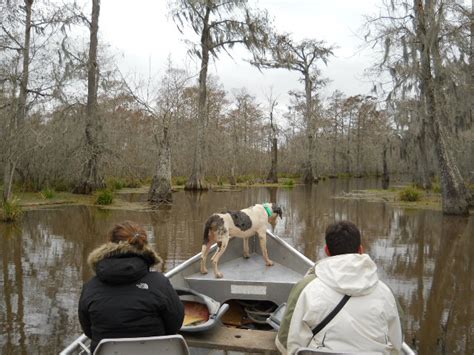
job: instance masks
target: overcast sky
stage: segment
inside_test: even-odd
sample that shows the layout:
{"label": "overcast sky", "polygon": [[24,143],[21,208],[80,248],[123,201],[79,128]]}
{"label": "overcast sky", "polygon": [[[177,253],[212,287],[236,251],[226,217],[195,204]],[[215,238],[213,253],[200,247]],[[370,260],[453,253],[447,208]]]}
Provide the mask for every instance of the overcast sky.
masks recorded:
{"label": "overcast sky", "polygon": [[[300,40],[304,38],[322,40],[337,47],[327,66],[320,64],[323,75],[332,81],[322,93],[327,96],[336,89],[343,91],[348,95],[368,93],[372,86],[369,80],[363,76],[364,69],[373,62],[374,54],[370,49],[361,50],[361,29],[364,15],[377,13],[381,0],[250,0],[251,4],[263,9],[267,9],[275,24],[278,31],[293,33],[295,39]],[[102,0],[100,19],[100,35],[102,40],[111,45],[114,51],[120,54],[119,63],[121,70],[126,73],[137,72],[147,75],[150,63],[152,73],[163,72],[169,55],[178,66],[186,66],[197,74],[198,64],[197,59],[190,59],[187,55],[187,46],[183,41],[184,37],[168,15],[167,0],[136,0],[132,2],[123,0]],[[287,102],[287,91],[294,89],[303,89],[296,73],[282,69],[260,72],[244,61],[249,55],[242,49],[232,51],[233,59],[223,53],[218,60],[211,65],[209,72],[218,76],[226,91],[245,87],[262,102],[271,86],[282,102]]]}

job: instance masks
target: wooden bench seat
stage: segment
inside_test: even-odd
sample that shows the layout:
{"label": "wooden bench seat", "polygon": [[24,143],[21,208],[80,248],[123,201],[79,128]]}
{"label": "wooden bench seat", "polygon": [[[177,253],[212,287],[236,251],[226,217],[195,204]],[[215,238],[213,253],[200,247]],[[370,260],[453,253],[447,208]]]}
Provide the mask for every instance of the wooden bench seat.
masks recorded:
{"label": "wooden bench seat", "polygon": [[275,344],[276,332],[272,331],[251,330],[234,328],[222,326],[219,326],[211,330],[205,332],[193,333],[181,333],[185,339],[189,347],[213,349],[218,349],[230,351],[237,351],[253,353],[275,354],[279,354]]}

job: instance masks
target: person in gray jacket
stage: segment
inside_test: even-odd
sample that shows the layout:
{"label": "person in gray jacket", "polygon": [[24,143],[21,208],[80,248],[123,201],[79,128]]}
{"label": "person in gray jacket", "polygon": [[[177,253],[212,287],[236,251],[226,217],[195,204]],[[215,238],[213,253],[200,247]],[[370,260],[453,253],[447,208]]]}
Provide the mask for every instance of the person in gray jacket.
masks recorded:
{"label": "person in gray jacket", "polygon": [[[402,332],[396,301],[390,289],[377,277],[377,267],[368,254],[363,254],[359,229],[352,223],[345,220],[329,225],[326,231],[326,253],[329,257],[315,264],[315,278],[304,287],[301,292],[295,295],[297,299],[289,325],[286,342],[287,354],[293,354],[300,348],[313,348],[326,351],[349,352],[365,352],[381,354],[399,354],[402,346]],[[347,301],[332,319],[315,335],[312,331],[333,311],[344,297]],[[285,344],[277,343],[283,353]],[[280,333],[285,333],[285,329],[280,329]],[[281,341],[281,337],[276,338]]]}

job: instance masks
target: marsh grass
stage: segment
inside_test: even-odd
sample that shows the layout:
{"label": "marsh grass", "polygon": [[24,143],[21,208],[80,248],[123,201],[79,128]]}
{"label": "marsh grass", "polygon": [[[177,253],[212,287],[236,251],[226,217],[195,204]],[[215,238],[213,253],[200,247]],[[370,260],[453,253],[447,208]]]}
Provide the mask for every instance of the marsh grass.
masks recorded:
{"label": "marsh grass", "polygon": [[96,204],[101,205],[109,205],[113,203],[114,195],[112,191],[108,190],[102,190],[97,193],[96,202]]}
{"label": "marsh grass", "polygon": [[51,199],[55,197],[55,193],[54,189],[46,188],[45,188],[41,190],[40,194],[43,199]]}
{"label": "marsh grass", "polygon": [[399,197],[401,201],[409,202],[413,202],[418,201],[421,199],[421,191],[416,188],[417,187],[412,186],[408,186],[399,192]]}
{"label": "marsh grass", "polygon": [[14,222],[21,218],[23,214],[23,210],[21,206],[20,207],[19,199],[14,196],[10,201],[5,201],[1,203],[0,208],[0,220],[1,220],[5,222]]}

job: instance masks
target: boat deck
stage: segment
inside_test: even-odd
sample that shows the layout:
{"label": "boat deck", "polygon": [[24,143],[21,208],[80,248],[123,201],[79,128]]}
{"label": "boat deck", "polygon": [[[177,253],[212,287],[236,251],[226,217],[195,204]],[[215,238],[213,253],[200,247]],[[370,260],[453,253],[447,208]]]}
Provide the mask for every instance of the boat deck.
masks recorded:
{"label": "boat deck", "polygon": [[215,282],[235,281],[246,282],[267,282],[294,283],[302,279],[302,275],[275,261],[274,265],[270,267],[265,265],[263,257],[260,254],[252,253],[248,259],[241,257],[228,261],[219,265],[219,269],[224,275],[224,279],[215,279],[211,265],[209,268],[209,273],[204,275],[198,272],[185,278],[188,280],[211,280]]}
{"label": "boat deck", "polygon": [[224,302],[230,299],[241,299],[270,300],[278,304],[284,303],[293,285],[303,278],[301,274],[277,262],[271,267],[265,265],[265,263],[261,255],[254,253],[247,260],[241,256],[223,263],[218,267],[221,273],[225,276],[221,279],[216,279],[211,266],[208,273],[204,275],[199,272],[186,276],[185,279],[191,288],[197,291],[205,294],[215,299],[220,302]]}

